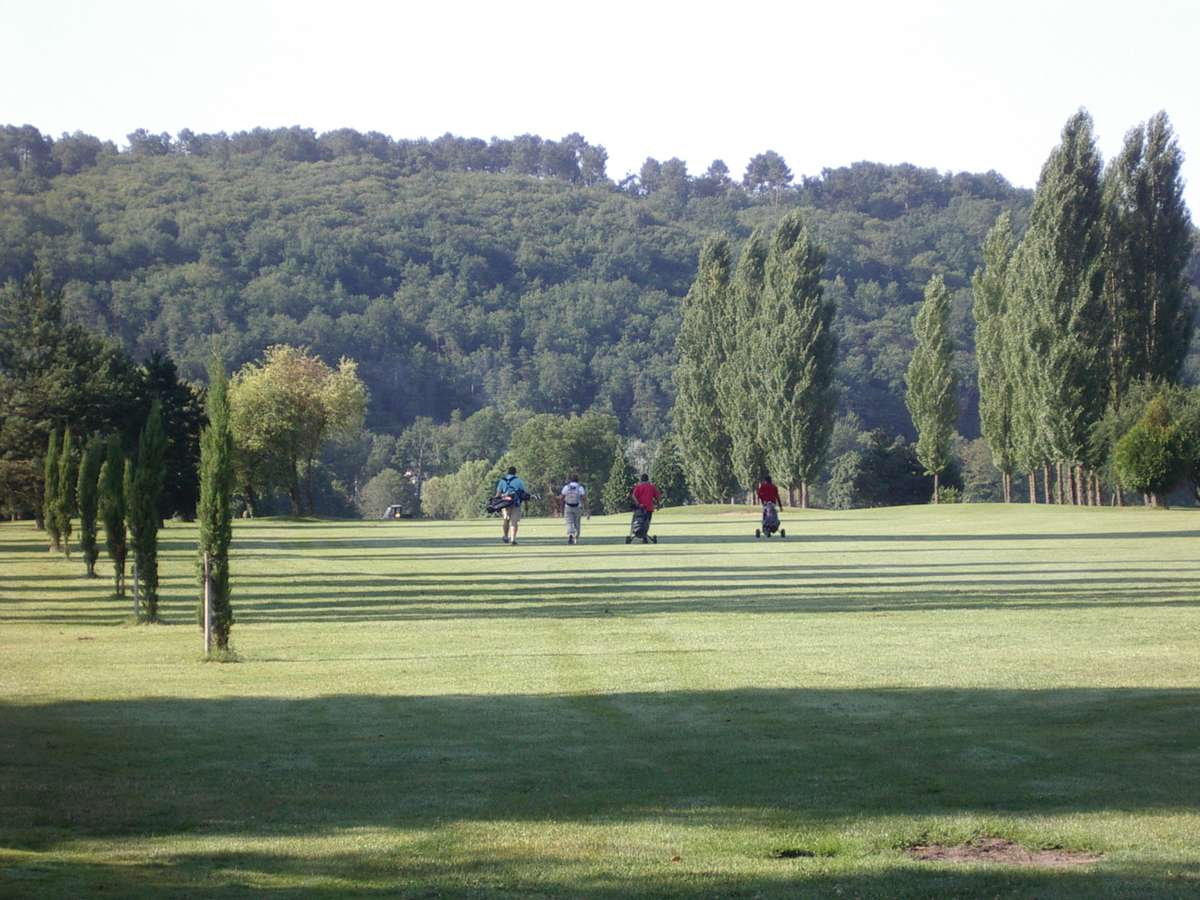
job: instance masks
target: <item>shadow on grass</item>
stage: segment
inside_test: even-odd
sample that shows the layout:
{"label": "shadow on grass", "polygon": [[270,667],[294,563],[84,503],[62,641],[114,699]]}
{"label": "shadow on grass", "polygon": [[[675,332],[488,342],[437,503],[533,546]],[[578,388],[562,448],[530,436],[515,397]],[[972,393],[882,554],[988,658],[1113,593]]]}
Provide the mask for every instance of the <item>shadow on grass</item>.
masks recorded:
{"label": "shadow on grass", "polygon": [[1200,690],[1130,689],[999,690],[951,689],[837,690],[737,689],[725,691],[542,695],[459,695],[437,696],[336,695],[313,698],[144,699],[0,706],[0,770],[7,811],[0,833],[8,846],[38,847],[62,835],[155,834],[200,828],[212,833],[269,832],[368,825],[424,826],[452,820],[630,820],[663,815],[718,823],[756,809],[785,822],[792,816],[820,819],[893,814],[1005,813],[1032,815],[1119,810],[1195,811],[1200,792]]}
{"label": "shadow on grass", "polygon": [[225,852],[214,854],[164,854],[153,864],[110,864],[49,860],[0,872],[0,891],[7,884],[34,889],[45,882],[65,882],[77,887],[77,895],[102,892],[133,896],[294,896],[324,898],[352,896],[424,897],[457,896],[485,897],[544,896],[581,898],[585,900],[625,900],[630,897],[860,898],[864,900],[893,900],[898,897],[1082,898],[1113,897],[1146,898],[1194,898],[1200,886],[1200,872],[1194,864],[1172,865],[1170,873],[1156,876],[1134,867],[1104,865],[1078,870],[1057,871],[971,866],[922,865],[901,860],[866,872],[833,873],[809,860],[774,862],[778,873],[745,875],[717,869],[728,859],[679,858],[665,845],[657,858],[639,860],[639,873],[600,870],[561,852],[513,854],[481,849],[466,859],[434,859],[432,854],[386,856],[378,852],[328,854],[315,859],[261,852]]}

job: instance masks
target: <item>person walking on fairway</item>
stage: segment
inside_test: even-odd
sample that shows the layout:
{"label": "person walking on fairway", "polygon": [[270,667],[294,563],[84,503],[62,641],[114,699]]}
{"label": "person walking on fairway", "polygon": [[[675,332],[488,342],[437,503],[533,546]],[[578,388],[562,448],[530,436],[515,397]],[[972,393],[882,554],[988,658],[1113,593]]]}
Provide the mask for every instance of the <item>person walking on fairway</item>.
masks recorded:
{"label": "person walking on fairway", "polygon": [[506,475],[501,478],[497,484],[496,491],[497,495],[511,497],[513,503],[501,510],[503,533],[503,542],[507,544],[516,545],[518,528],[521,516],[521,501],[526,494],[524,481],[517,476],[517,471],[515,467],[510,467]]}
{"label": "person walking on fairway", "polygon": [[584,505],[586,498],[586,488],[579,482],[577,474],[572,474],[569,480],[562,488],[560,494],[563,504],[563,514],[566,527],[568,544],[577,544],[581,534],[581,520],[584,510]]}
{"label": "person walking on fairway", "polygon": [[[769,474],[764,474],[763,478],[757,488],[757,496],[762,506],[762,530],[768,537],[779,529],[779,517],[778,512],[782,505],[780,495],[777,487]],[[756,530],[756,537],[760,534]]]}
{"label": "person walking on fairway", "polygon": [[658,488],[649,480],[648,474],[642,473],[639,483],[635,485],[631,492],[636,508],[634,514],[631,538],[627,538],[626,543],[629,543],[632,537],[640,538],[644,544],[650,542],[649,533],[649,528],[656,502],[660,500],[662,495]]}

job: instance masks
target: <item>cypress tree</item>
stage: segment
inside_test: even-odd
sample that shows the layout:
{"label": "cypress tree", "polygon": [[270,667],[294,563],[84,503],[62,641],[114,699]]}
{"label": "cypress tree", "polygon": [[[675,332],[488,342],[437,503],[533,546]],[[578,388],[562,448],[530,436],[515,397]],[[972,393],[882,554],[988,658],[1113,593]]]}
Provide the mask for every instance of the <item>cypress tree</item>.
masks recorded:
{"label": "cypress tree", "polygon": [[80,542],[88,577],[96,577],[95,564],[99,554],[97,537],[98,533],[97,522],[99,500],[98,485],[99,471],[102,464],[105,447],[103,440],[97,436],[93,436],[87,443],[82,454],[79,467],[77,493],[80,521]]}
{"label": "cypress tree", "polygon": [[730,290],[725,292],[725,306],[718,332],[722,340],[722,359],[716,382],[720,418],[729,437],[731,473],[740,489],[751,491],[766,468],[766,451],[763,443],[760,424],[762,413],[761,405],[762,361],[756,357],[755,336],[760,327],[759,310],[764,282],[768,243],[766,233],[756,228],[744,246]]}
{"label": "cypress tree", "polygon": [[210,382],[206,405],[208,424],[201,433],[200,465],[200,492],[197,514],[199,522],[199,542],[198,546],[202,592],[204,555],[208,555],[213,634],[219,651],[227,649],[232,625],[234,620],[230,601],[229,550],[232,538],[231,498],[233,485],[232,451],[233,445],[229,419],[228,394],[228,380],[222,366],[215,361],[210,366]]}
{"label": "cypress tree", "polygon": [[56,488],[57,494],[55,506],[59,536],[64,554],[69,558],[73,516],[77,513],[76,482],[77,477],[74,458],[74,444],[71,430],[68,426],[64,431],[62,443],[58,459],[58,471],[56,479]]}
{"label": "cypress tree", "polygon": [[158,505],[163,482],[166,442],[159,400],[155,400],[140,436],[136,464],[127,465],[125,482],[128,526],[137,569],[137,578],[146,621],[158,622],[158,600],[157,533],[161,523]]}
{"label": "cypress tree", "polygon": [[605,514],[613,514],[629,510],[630,506],[630,492],[634,484],[634,473],[628,462],[621,441],[615,443],[612,465],[601,494]]}
{"label": "cypress tree", "polygon": [[756,393],[759,404],[760,439],[765,449],[766,461],[777,482],[800,488],[801,507],[808,507],[808,484],[817,477],[826,460],[836,408],[834,377],[837,341],[833,331],[834,303],[824,298],[821,280],[825,258],[799,213],[790,213],[781,221],[772,238],[765,263],[762,298],[751,345],[757,371],[761,373],[761,385]]}
{"label": "cypress tree", "polygon": [[125,572],[127,551],[126,518],[124,479],[126,465],[119,438],[113,434],[106,441],[105,459],[100,468],[99,481],[99,508],[105,531],[106,548],[113,565],[114,591],[119,596],[125,596]]}
{"label": "cypress tree", "polygon": [[724,352],[724,311],[727,307],[732,274],[732,261],[729,241],[720,237],[707,240],[701,250],[698,275],[683,302],[682,322],[676,345],[678,360],[674,374],[677,391],[673,417],[686,477],[692,494],[704,502],[718,501],[731,494],[735,484],[730,467],[730,439],[720,420],[716,381]]}
{"label": "cypress tree", "polygon": [[59,472],[60,438],[56,429],[49,434],[48,444],[43,466],[44,477],[43,500],[43,513],[44,525],[50,540],[50,551],[58,551],[60,547],[59,521],[57,511],[59,500],[58,480]]}
{"label": "cypress tree", "polygon": [[1021,247],[1021,276],[1016,282],[1026,319],[1030,367],[1022,375],[1030,380],[1029,412],[1043,427],[1042,441],[1052,462],[1072,468],[1085,461],[1091,427],[1101,418],[1108,391],[1108,363],[1109,329],[1102,302],[1102,272],[1100,266],[1100,160],[1094,141],[1090,116],[1082,109],[1063,127],[1062,140],[1045,163],[1036,190],[1028,229]]}
{"label": "cypress tree", "polygon": [[972,279],[973,300],[972,309],[976,324],[976,355],[978,375],[981,432],[991,451],[994,464],[1002,474],[1004,502],[1011,502],[1012,473],[1014,464],[1013,423],[1014,384],[1006,363],[1004,350],[1005,332],[1008,316],[1009,265],[1013,254],[1013,238],[1010,213],[1004,211],[986,237],[983,248],[983,265],[976,270]]}
{"label": "cypress tree", "polygon": [[928,474],[933,476],[933,503],[939,503],[939,475],[949,462],[950,442],[957,416],[956,380],[952,365],[952,344],[949,332],[950,296],[941,275],[934,275],[926,286],[924,300],[914,323],[916,346],[906,374],[906,404],[918,433],[916,455]]}
{"label": "cypress tree", "polygon": [[1181,168],[1183,157],[1165,112],[1158,112],[1150,121],[1127,132],[1121,153],[1108,166],[1103,180],[1103,240],[1104,306],[1113,325],[1110,344],[1110,402],[1118,409],[1130,383],[1148,378],[1174,381],[1181,371],[1193,330],[1193,318],[1186,302],[1188,289],[1185,271],[1192,248],[1192,224],[1184,201]]}

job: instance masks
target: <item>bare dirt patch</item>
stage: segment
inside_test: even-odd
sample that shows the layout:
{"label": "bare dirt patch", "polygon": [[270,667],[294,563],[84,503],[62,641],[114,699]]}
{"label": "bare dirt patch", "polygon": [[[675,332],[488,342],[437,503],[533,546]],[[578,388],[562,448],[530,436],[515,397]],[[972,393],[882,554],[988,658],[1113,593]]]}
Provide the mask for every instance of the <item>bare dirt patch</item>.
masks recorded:
{"label": "bare dirt patch", "polygon": [[981,837],[961,845],[921,844],[912,845],[908,849],[910,856],[921,861],[990,863],[1025,866],[1060,868],[1091,864],[1101,860],[1102,854],[1059,848],[1029,849],[1006,839],[994,837]]}

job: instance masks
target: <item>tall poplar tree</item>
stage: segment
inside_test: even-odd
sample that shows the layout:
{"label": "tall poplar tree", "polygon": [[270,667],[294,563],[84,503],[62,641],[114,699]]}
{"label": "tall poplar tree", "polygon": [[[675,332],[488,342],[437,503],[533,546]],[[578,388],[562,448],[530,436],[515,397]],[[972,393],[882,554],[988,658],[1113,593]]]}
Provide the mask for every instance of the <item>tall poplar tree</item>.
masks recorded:
{"label": "tall poplar tree", "polygon": [[59,473],[60,438],[57,430],[52,430],[49,435],[46,453],[43,463],[43,515],[44,525],[50,540],[50,551],[60,550],[60,539],[57,506],[59,499],[58,481]]}
{"label": "tall poplar tree", "polygon": [[723,311],[727,306],[732,277],[732,259],[729,241],[716,236],[706,241],[701,251],[697,276],[683,302],[682,322],[676,345],[678,360],[674,374],[677,392],[673,415],[676,434],[688,484],[693,495],[703,502],[714,502],[730,496],[735,486],[730,466],[730,440],[720,419],[716,380],[721,367],[723,348]]}
{"label": "tall poplar tree", "polygon": [[1042,169],[1020,254],[1021,276],[1015,281],[1028,326],[1029,370],[1023,374],[1031,381],[1031,414],[1044,430],[1043,438],[1052,462],[1058,463],[1060,495],[1066,475],[1086,460],[1090,429],[1101,418],[1108,393],[1108,350],[1111,330],[1102,303],[1100,158],[1095,145],[1090,117],[1083,109],[1070,118],[1063,129],[1061,143],[1053,151]]}
{"label": "tall poplar tree", "polygon": [[98,510],[99,504],[98,479],[105,448],[103,440],[97,436],[93,436],[86,444],[80,459],[77,488],[77,497],[80,521],[80,544],[86,567],[87,577],[96,577],[95,564],[99,554],[98,545]]}
{"label": "tall poplar tree", "polygon": [[716,382],[720,419],[729,437],[730,465],[734,478],[741,489],[751,491],[766,469],[766,454],[760,422],[761,415],[762,360],[756,356],[755,337],[761,327],[760,308],[769,246],[767,236],[761,229],[755,229],[744,246],[730,290],[725,292],[725,304],[721,322],[717,329],[722,348],[722,359]]}
{"label": "tall poplar tree", "polygon": [[228,380],[221,364],[215,360],[210,366],[210,381],[206,405],[208,424],[201,433],[200,466],[200,491],[198,507],[200,572],[203,580],[205,555],[208,560],[213,637],[219,650],[227,650],[233,618],[230,596],[229,551],[232,539],[231,497],[233,486],[233,445],[228,402]]}
{"label": "tall poplar tree", "polygon": [[634,484],[635,475],[627,460],[624,447],[621,441],[617,440],[615,444],[612,463],[608,477],[601,492],[601,500],[605,514],[615,514],[630,510],[630,492]]}
{"label": "tall poplar tree", "polygon": [[1185,272],[1192,248],[1192,223],[1184,200],[1181,173],[1183,156],[1165,112],[1158,112],[1150,121],[1127,132],[1121,153],[1106,168],[1103,183],[1103,249],[1104,305],[1113,327],[1110,344],[1110,401],[1118,410],[1130,383],[1148,378],[1172,381],[1178,377],[1189,347],[1193,325],[1192,313],[1186,302],[1188,290]]}
{"label": "tall poplar tree", "polygon": [[158,504],[164,478],[166,440],[159,401],[155,400],[140,436],[136,461],[131,467],[127,462],[125,483],[128,527],[135,559],[137,583],[146,622],[158,622],[158,591],[157,534],[161,523]]}
{"label": "tall poplar tree", "polygon": [[906,375],[906,404],[918,433],[916,453],[927,474],[933,475],[933,502],[938,504],[940,474],[949,462],[951,440],[957,415],[956,380],[952,365],[953,348],[949,332],[950,295],[941,275],[934,275],[926,286],[924,300],[914,322],[915,347]]}
{"label": "tall poplar tree", "polygon": [[1013,429],[1013,380],[1005,363],[1004,343],[1008,312],[1009,265],[1012,258],[1014,241],[1010,213],[1004,211],[986,237],[983,247],[983,265],[976,270],[972,279],[973,302],[972,309],[976,324],[975,341],[979,391],[979,409],[982,435],[990,448],[994,465],[1002,473],[1004,502],[1011,502],[1012,475],[1014,464]]}
{"label": "tall poplar tree", "polygon": [[762,384],[758,390],[760,434],[768,466],[776,482],[800,488],[801,507],[808,507],[808,484],[815,479],[826,462],[836,407],[834,376],[837,344],[833,328],[835,309],[833,302],[824,297],[821,280],[826,257],[798,212],[786,215],[772,236],[764,268],[763,287],[757,326],[750,347]]}
{"label": "tall poplar tree", "polygon": [[106,548],[113,566],[114,590],[118,596],[125,596],[125,575],[127,551],[126,508],[124,484],[125,462],[119,437],[111,434],[106,442],[105,458],[100,468],[99,481],[99,512],[104,525]]}

